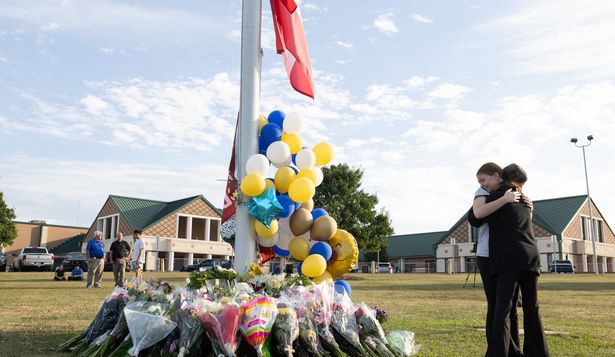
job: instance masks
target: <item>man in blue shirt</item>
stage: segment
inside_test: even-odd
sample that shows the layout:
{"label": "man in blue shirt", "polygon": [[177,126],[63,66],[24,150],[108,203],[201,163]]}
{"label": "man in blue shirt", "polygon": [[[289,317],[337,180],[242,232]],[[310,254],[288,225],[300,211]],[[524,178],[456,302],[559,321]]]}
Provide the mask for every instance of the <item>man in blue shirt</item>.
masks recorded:
{"label": "man in blue shirt", "polygon": [[104,267],[105,248],[102,239],[102,232],[96,231],[93,238],[88,243],[86,247],[86,254],[88,258],[88,266],[87,283],[86,288],[100,288],[101,284]]}
{"label": "man in blue shirt", "polygon": [[77,263],[71,272],[71,276],[68,277],[68,280],[79,280],[79,281],[83,280],[83,271],[78,263]]}

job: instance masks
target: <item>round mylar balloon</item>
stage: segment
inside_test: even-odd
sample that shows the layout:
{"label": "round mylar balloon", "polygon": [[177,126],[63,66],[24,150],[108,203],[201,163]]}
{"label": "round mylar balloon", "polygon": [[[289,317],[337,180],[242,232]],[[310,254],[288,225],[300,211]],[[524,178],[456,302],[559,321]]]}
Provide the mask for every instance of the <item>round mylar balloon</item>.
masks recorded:
{"label": "round mylar balloon", "polygon": [[308,201],[314,197],[315,191],[315,187],[314,182],[309,179],[305,177],[299,177],[292,181],[288,189],[289,196],[293,201],[302,203]]}
{"label": "round mylar balloon", "polygon": [[332,249],[330,245],[325,242],[317,242],[311,247],[310,252],[310,254],[318,254],[322,256],[327,261],[331,258],[332,254]]}
{"label": "round mylar balloon", "polygon": [[314,168],[310,167],[311,168],[304,168],[299,171],[297,175],[297,177],[305,177],[309,179],[316,185],[317,179],[317,175],[315,171],[314,172]]}
{"label": "round mylar balloon", "polygon": [[265,179],[261,175],[257,174],[250,174],[245,176],[243,180],[241,181],[240,188],[243,193],[249,196],[257,196],[263,192],[266,186]]}
{"label": "round mylar balloon", "polygon": [[312,225],[313,220],[311,214],[308,210],[303,208],[299,208],[291,215],[290,220],[290,230],[295,236],[299,236],[309,231]]}
{"label": "round mylar balloon", "polygon": [[281,141],[287,144],[290,149],[290,153],[292,154],[296,154],[302,149],[303,145],[303,140],[299,134],[293,133],[283,133],[282,136]]}
{"label": "round mylar balloon", "polygon": [[258,236],[258,244],[263,247],[268,248],[272,247],[276,244],[278,240],[278,236],[276,235],[274,236],[269,238]]}
{"label": "round mylar balloon", "polygon": [[281,193],[285,193],[289,191],[289,187],[294,180],[296,175],[293,169],[289,167],[285,166],[278,169],[275,174],[274,178],[277,191]]}
{"label": "round mylar balloon", "polygon": [[317,277],[316,276],[313,280],[314,283],[319,284],[325,282],[332,282],[333,280],[333,279],[331,275],[328,271],[324,270],[326,271],[321,275]]}
{"label": "round mylar balloon", "polygon": [[263,115],[265,114],[260,114],[259,118],[258,119],[258,132],[260,136],[263,127],[268,123],[267,119],[268,118]]}
{"label": "round mylar balloon", "polygon": [[300,170],[306,168],[312,167],[315,166],[316,161],[316,157],[313,151],[308,149],[303,149],[298,152],[296,157],[295,160],[296,165]]}
{"label": "round mylar balloon", "polygon": [[321,168],[314,166],[316,167],[312,167],[312,169],[314,172],[316,176],[316,181],[315,186],[318,186],[323,182],[324,176]]}
{"label": "round mylar balloon", "polygon": [[268,122],[270,123],[274,123],[280,127],[281,128],[283,127],[283,123],[285,120],[286,114],[282,111],[278,110],[274,110],[269,114],[268,118]]}
{"label": "round mylar balloon", "polygon": [[302,203],[301,202],[300,208],[304,208],[308,210],[308,211],[312,211],[314,207],[314,203],[313,199],[310,199],[309,201]]}
{"label": "round mylar balloon", "polygon": [[264,177],[267,173],[269,168],[269,160],[264,155],[258,154],[253,154],[248,160],[246,164],[246,170],[247,174],[254,174],[252,173],[258,174]]}
{"label": "round mylar balloon", "polygon": [[313,151],[316,157],[316,166],[322,166],[327,164],[332,161],[334,154],[334,147],[330,143],[322,142],[317,144],[313,147]]}
{"label": "round mylar balloon", "polygon": [[[305,259],[309,256],[309,243],[305,240],[299,237],[295,237],[290,241],[289,246],[289,251],[293,258],[299,261],[303,261]],[[325,264],[326,266],[326,261]]]}
{"label": "round mylar balloon", "polygon": [[331,216],[327,215],[328,216],[321,216],[314,220],[310,231],[311,235],[311,239],[319,241],[328,241],[332,237],[333,237],[337,230],[337,224],[335,220]]}
{"label": "round mylar balloon", "polygon": [[316,254],[312,254],[305,258],[302,265],[302,274],[309,277],[316,277],[322,275],[326,269],[327,264],[325,259],[320,255]]}
{"label": "round mylar balloon", "polygon": [[268,228],[259,221],[258,220],[254,220],[254,227],[256,232],[258,236],[265,238],[270,238],[274,236],[278,231],[278,221],[274,219],[270,222],[269,228]]}
{"label": "round mylar balloon", "polygon": [[282,164],[290,161],[290,155],[291,155],[289,147],[287,144],[281,141],[277,141],[270,144],[266,151],[267,158],[274,164]]}
{"label": "round mylar balloon", "polygon": [[336,259],[334,263],[329,265],[327,269],[335,279],[341,279],[344,274],[350,272],[357,262],[359,253],[358,247],[355,239],[350,233],[342,229],[338,229],[334,236],[328,241],[334,251],[335,251]]}
{"label": "round mylar balloon", "polygon": [[335,291],[339,294],[347,294],[349,297],[351,294],[351,287],[349,283],[347,281],[343,280],[336,280],[334,284]]}
{"label": "round mylar balloon", "polygon": [[297,113],[293,112],[287,115],[284,120],[283,125],[283,130],[288,133],[298,133],[302,131],[304,127],[304,121],[301,115]]}

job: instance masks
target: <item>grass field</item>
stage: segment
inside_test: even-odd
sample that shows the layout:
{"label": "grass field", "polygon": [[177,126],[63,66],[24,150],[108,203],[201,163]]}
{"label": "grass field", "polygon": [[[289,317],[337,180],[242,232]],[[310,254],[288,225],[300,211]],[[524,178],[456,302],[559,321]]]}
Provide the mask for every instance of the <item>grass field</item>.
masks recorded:
{"label": "grass field", "polygon": [[[472,287],[473,276],[469,276],[468,287],[462,288],[467,275],[444,275],[382,274],[378,275],[356,274],[350,276],[353,291],[352,296],[354,301],[385,309],[390,317],[384,329],[403,329],[415,332],[417,343],[422,345],[419,356],[481,356],[486,348],[484,340],[484,314],[486,306],[479,276],[476,287]],[[0,273],[0,356],[69,356],[54,353],[55,347],[85,329],[94,317],[101,301],[112,289],[112,274],[105,273],[102,289],[85,289],[83,282],[55,282],[50,279],[52,273]],[[539,279],[539,297],[545,330],[557,332],[547,336],[552,356],[615,356],[615,275],[598,276],[590,275],[556,275],[546,274]],[[186,273],[146,273],[146,277],[158,277],[184,285]]]}

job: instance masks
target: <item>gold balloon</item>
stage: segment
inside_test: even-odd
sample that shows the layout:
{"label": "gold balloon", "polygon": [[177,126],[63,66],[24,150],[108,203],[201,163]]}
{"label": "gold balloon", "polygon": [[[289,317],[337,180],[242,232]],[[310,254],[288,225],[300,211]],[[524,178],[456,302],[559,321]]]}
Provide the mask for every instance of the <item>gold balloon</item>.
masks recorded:
{"label": "gold balloon", "polygon": [[333,160],[334,152],[334,148],[332,144],[326,142],[322,142],[315,145],[312,149],[316,157],[316,166],[322,166],[327,164]]}
{"label": "gold balloon", "polygon": [[281,141],[287,144],[289,147],[291,154],[296,154],[302,149],[303,145],[303,140],[299,134],[293,133],[287,133],[283,132],[282,135]]}
{"label": "gold balloon", "polygon": [[311,227],[311,239],[318,241],[328,241],[332,237],[333,237],[337,230],[337,223],[332,217],[327,215],[319,217],[314,221]]}
{"label": "gold balloon", "polygon": [[301,177],[305,177],[309,179],[316,185],[318,178],[316,173],[314,169],[312,168],[302,168],[297,174],[297,178]]}
{"label": "gold balloon", "polygon": [[315,183],[308,178],[304,177],[298,177],[293,180],[288,189],[288,196],[294,201],[298,203],[302,203],[308,201],[314,197],[315,191]]}
{"label": "gold balloon", "polygon": [[326,268],[333,277],[335,281],[343,278],[343,275],[351,271],[357,262],[359,253],[357,243],[353,236],[348,232],[339,228],[333,237],[328,242],[336,254],[336,260]]}
{"label": "gold balloon", "polygon": [[290,220],[290,227],[291,231],[295,236],[299,236],[309,231],[312,225],[313,220],[311,212],[304,208],[300,208],[291,215]]}
{"label": "gold balloon", "polygon": [[313,199],[310,199],[310,200],[301,204],[300,208],[302,208],[306,209],[311,212],[314,208],[314,203]]}

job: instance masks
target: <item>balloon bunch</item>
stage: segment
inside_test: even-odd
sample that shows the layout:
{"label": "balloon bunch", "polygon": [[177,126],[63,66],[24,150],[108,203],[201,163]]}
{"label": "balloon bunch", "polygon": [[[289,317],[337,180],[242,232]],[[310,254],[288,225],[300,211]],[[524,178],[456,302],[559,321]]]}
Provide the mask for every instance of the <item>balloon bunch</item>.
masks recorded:
{"label": "balloon bunch", "polygon": [[[255,218],[254,227],[258,237],[258,245],[268,248],[273,247],[277,256],[291,257],[299,261],[299,273],[311,277],[316,282],[339,279],[352,269],[358,258],[358,249],[355,239],[347,232],[337,228],[337,222],[323,208],[314,208],[313,198],[316,188],[324,181],[321,167],[332,161],[334,154],[334,148],[330,143],[324,142],[318,143],[311,149],[304,146],[304,142],[300,134],[304,127],[303,117],[295,112],[287,114],[276,109],[266,117],[262,114],[259,118],[259,154],[252,155],[248,160],[246,166],[246,174],[240,185],[241,192],[253,198],[248,203],[250,215]],[[340,281],[336,286],[343,286],[343,290],[350,293],[349,284]],[[272,178],[266,178],[272,166],[276,170]]]}

